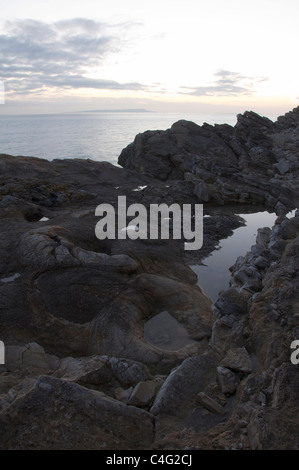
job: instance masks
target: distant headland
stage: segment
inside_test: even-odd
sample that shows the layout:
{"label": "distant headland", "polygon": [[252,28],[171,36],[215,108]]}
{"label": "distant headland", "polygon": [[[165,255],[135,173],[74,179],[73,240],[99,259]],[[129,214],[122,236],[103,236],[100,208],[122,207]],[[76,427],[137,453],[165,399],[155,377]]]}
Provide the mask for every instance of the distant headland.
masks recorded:
{"label": "distant headland", "polygon": [[98,109],[94,110],[80,111],[83,113],[149,113],[154,112],[145,109],[139,108],[135,109]]}

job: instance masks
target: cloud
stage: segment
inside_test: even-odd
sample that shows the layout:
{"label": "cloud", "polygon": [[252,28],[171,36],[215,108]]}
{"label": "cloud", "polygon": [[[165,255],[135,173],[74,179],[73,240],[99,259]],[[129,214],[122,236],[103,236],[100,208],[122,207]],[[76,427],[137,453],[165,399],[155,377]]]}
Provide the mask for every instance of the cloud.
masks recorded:
{"label": "cloud", "polygon": [[247,95],[251,95],[255,93],[255,88],[256,84],[269,79],[266,77],[251,77],[245,76],[239,73],[226,70],[218,70],[214,75],[216,78],[212,84],[207,86],[191,87],[180,87],[183,89],[182,93],[189,94],[196,96],[224,96]]}
{"label": "cloud", "polygon": [[107,57],[121,49],[126,43],[126,34],[129,24],[112,25],[83,18],[75,18],[50,24],[34,20],[25,20],[7,21],[0,37],[0,79],[5,81],[7,93],[20,94],[33,93],[50,88],[70,89],[87,88],[117,90],[137,90],[146,89],[144,85],[137,83],[122,83],[112,80],[90,78],[90,71],[103,65]]}

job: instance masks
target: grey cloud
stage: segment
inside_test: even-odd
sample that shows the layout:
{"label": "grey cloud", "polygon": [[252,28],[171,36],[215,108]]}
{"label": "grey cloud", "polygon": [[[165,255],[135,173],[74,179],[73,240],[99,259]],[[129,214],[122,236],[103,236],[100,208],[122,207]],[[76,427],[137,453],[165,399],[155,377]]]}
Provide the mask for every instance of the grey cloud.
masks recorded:
{"label": "grey cloud", "polygon": [[212,84],[207,86],[192,87],[181,87],[185,89],[182,93],[190,94],[197,96],[229,96],[240,95],[244,94],[249,95],[254,94],[254,88],[256,83],[267,80],[269,79],[266,77],[257,77],[257,78],[245,76],[239,73],[225,70],[218,70],[214,75],[216,78]]}
{"label": "grey cloud", "polygon": [[141,90],[145,88],[144,86],[138,83],[131,83],[121,84],[116,81],[111,80],[93,79],[78,75],[55,77],[55,80],[51,79],[46,80],[45,84],[49,86],[53,86],[55,85],[60,87],[75,88],[91,88],[96,89],[133,90]]}
{"label": "grey cloud", "polygon": [[5,21],[5,29],[7,38],[19,38],[20,41],[30,41],[34,37],[36,42],[42,41],[51,40],[55,38],[55,32],[50,24],[34,20],[29,19],[25,20]]}
{"label": "grey cloud", "polygon": [[34,77],[25,78],[23,75],[21,81],[17,78],[9,80],[10,86],[13,90],[15,95],[20,94],[27,94],[41,92],[46,88],[75,89],[83,88],[87,89],[110,90],[130,90],[137,91],[146,89],[146,86],[143,85],[136,82],[124,83],[120,83],[114,80],[94,79],[78,75],[45,76],[41,75],[37,75]]}
{"label": "grey cloud", "polygon": [[[36,60],[38,63],[69,61],[77,63],[87,66],[89,57],[99,63],[107,53],[111,52],[115,38],[108,34],[107,28],[100,24],[94,22],[94,28],[89,32],[79,29],[71,35],[68,27],[64,32],[60,23],[56,23],[49,25],[35,21],[29,20],[25,20],[22,22],[17,22],[15,28],[8,28],[8,33],[0,35],[0,54],[2,65],[12,60],[18,64],[30,63],[34,66]],[[78,20],[73,20],[73,28],[78,22]]]}
{"label": "grey cloud", "polygon": [[216,76],[225,77],[234,77],[239,76],[239,74],[238,72],[234,72],[222,69],[221,69],[217,71],[216,71],[214,75]]}
{"label": "grey cloud", "polygon": [[29,93],[49,87],[68,88],[83,88],[133,90],[146,89],[144,85],[136,83],[127,83],[123,84],[113,80],[93,79],[87,77],[87,69],[93,66],[100,67],[107,56],[118,50],[122,45],[121,37],[125,37],[125,32],[129,25],[111,25],[84,18],[77,18],[49,24],[34,20],[20,20],[5,22],[5,31],[0,34],[0,80],[5,80],[6,92],[21,93]]}

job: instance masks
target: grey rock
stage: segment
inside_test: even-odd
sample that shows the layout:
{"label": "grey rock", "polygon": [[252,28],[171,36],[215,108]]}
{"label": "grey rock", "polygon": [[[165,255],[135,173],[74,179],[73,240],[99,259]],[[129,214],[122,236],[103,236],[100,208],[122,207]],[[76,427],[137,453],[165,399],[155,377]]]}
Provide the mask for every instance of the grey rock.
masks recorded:
{"label": "grey rock", "polygon": [[131,387],[125,390],[123,388],[119,387],[115,389],[114,393],[114,397],[118,400],[124,403],[124,404],[128,404],[128,401],[132,392],[133,388],[134,387]]}
{"label": "grey rock", "polygon": [[154,440],[153,417],[147,412],[134,407],[129,407],[101,393],[83,387],[68,381],[47,376],[40,376],[30,390],[0,413],[0,420],[2,433],[1,448],[36,449],[81,449],[83,444],[91,449],[102,449],[106,447],[105,440],[109,446],[117,447],[120,442],[126,447],[143,448],[149,446]]}
{"label": "grey rock", "polygon": [[182,364],[171,372],[160,389],[150,410],[151,413],[155,415],[165,414],[176,415],[182,407],[186,406],[191,397],[194,397],[205,388],[215,373],[218,356],[212,351],[211,352],[203,355],[191,358],[185,359]]}
{"label": "grey rock", "polygon": [[[280,200],[288,201],[287,206],[291,201],[296,191],[295,186],[291,188],[286,185],[282,188],[271,176],[274,168],[281,171],[283,176],[290,171],[291,164],[288,160],[278,161],[276,144],[274,123],[267,118],[260,116],[255,113],[246,111],[243,115],[237,115],[237,123],[234,127],[228,126],[211,126],[206,124],[199,126],[192,122],[181,120],[173,124],[171,128],[165,131],[148,131],[138,135],[133,142],[122,151],[118,161],[123,167],[133,169],[145,174],[149,174],[161,180],[187,180],[194,184],[194,192],[201,202],[214,201],[219,203],[249,201],[256,203],[267,203],[273,206]],[[190,173],[196,175],[206,183],[198,182],[190,177]],[[208,179],[213,182],[212,192],[207,186]]]}
{"label": "grey rock", "polygon": [[257,246],[259,246],[263,248],[267,248],[270,240],[271,229],[267,227],[259,229],[258,228],[258,233],[256,238],[256,242]]}
{"label": "grey rock", "polygon": [[101,266],[110,266],[128,272],[135,271],[139,265],[127,255],[118,255],[110,256],[104,253],[98,253],[85,250],[68,241],[67,237],[71,235],[62,227],[55,227],[42,227],[28,232],[21,236],[18,245],[18,255],[22,264],[29,266],[40,268],[49,268],[57,266]]}
{"label": "grey rock", "polygon": [[7,368],[12,371],[19,370],[30,369],[36,370],[37,373],[53,371],[58,369],[60,365],[60,360],[56,356],[52,355],[46,354],[44,348],[38,344],[34,342],[27,344],[23,346],[18,346],[8,345],[6,348],[6,359],[5,363]]}
{"label": "grey rock", "polygon": [[109,359],[109,363],[113,372],[113,373],[120,383],[127,386],[132,385],[136,385],[140,382],[146,380],[149,376],[149,372],[145,366],[141,364],[134,363],[125,359],[113,357]]}
{"label": "grey rock", "polygon": [[241,294],[236,288],[230,288],[225,291],[221,293],[214,305],[217,312],[219,316],[228,315],[242,315],[246,314],[248,309],[246,296]]}
{"label": "grey rock", "polygon": [[234,273],[234,280],[236,280],[240,285],[244,284],[249,281],[255,280],[261,280],[261,275],[257,269],[253,266],[248,265],[250,266],[243,265],[239,270]]}
{"label": "grey rock", "polygon": [[197,396],[198,400],[200,403],[202,405],[207,409],[213,413],[219,414],[222,415],[225,413],[225,410],[218,402],[202,392],[200,392]]}
{"label": "grey rock", "polygon": [[259,269],[263,269],[267,268],[270,264],[269,260],[266,258],[262,256],[258,256],[258,257],[254,259],[254,266],[258,268]]}
{"label": "grey rock", "polygon": [[249,373],[252,371],[252,366],[250,357],[245,347],[240,348],[234,348],[228,351],[227,355],[221,360],[220,365],[229,369],[240,372]]}
{"label": "grey rock", "polygon": [[236,373],[227,368],[222,366],[218,366],[217,369],[217,376],[221,390],[224,394],[228,394],[229,395],[234,394],[240,382],[240,379]]}
{"label": "grey rock", "polygon": [[132,406],[142,407],[149,406],[152,402],[156,394],[158,386],[157,382],[153,381],[148,381],[140,382],[134,387],[128,401],[128,405],[134,405]]}
{"label": "grey rock", "polygon": [[198,183],[194,188],[194,193],[198,198],[201,202],[206,202],[210,200],[211,196],[208,190],[202,183]]}
{"label": "grey rock", "polygon": [[275,164],[275,166],[281,175],[285,175],[287,173],[292,170],[293,166],[290,162],[282,160]]}

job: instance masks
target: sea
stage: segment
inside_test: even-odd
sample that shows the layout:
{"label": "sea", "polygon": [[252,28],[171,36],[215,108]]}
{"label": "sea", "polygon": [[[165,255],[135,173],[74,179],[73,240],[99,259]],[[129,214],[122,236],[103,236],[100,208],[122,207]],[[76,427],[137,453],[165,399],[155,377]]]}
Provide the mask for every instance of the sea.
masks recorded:
{"label": "sea", "polygon": [[226,123],[234,126],[237,120],[236,114],[185,114],[146,112],[88,112],[86,113],[18,115],[0,115],[0,154],[31,156],[47,159],[47,160],[73,158],[91,159],[99,161],[107,161],[117,165],[117,161],[122,149],[132,142],[137,134],[149,130],[165,130],[170,128],[172,124],[181,119],[188,120],[200,125],[205,122],[212,125]]}

